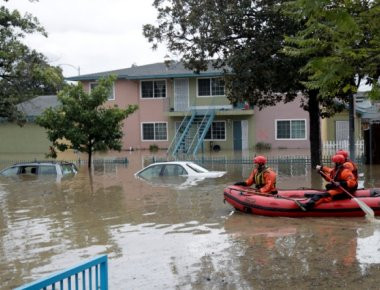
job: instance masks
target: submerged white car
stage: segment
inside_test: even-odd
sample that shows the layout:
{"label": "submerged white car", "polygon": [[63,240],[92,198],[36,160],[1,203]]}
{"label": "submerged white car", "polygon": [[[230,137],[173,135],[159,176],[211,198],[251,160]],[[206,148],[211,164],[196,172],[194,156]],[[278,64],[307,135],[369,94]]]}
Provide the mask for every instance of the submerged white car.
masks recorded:
{"label": "submerged white car", "polygon": [[23,178],[44,176],[57,177],[57,179],[61,179],[63,177],[76,175],[78,171],[77,167],[73,163],[61,161],[36,161],[34,162],[17,163],[0,171],[0,176],[11,177],[19,177]]}
{"label": "submerged white car", "polygon": [[227,172],[223,171],[210,171],[190,161],[174,161],[172,162],[164,162],[154,163],[150,165],[135,173],[135,177],[140,177],[144,179],[148,179],[153,177],[170,176],[198,177],[201,178],[215,178],[223,176]]}

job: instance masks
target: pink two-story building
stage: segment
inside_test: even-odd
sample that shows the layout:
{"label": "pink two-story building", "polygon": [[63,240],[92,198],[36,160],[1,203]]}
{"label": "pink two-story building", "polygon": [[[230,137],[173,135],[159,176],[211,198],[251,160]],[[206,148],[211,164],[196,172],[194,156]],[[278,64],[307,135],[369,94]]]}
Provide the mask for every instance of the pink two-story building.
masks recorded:
{"label": "pink two-story building", "polygon": [[68,80],[81,82],[89,92],[99,79],[111,75],[116,75],[117,79],[114,84],[113,90],[106,105],[117,105],[122,108],[130,104],[137,104],[140,108],[127,118],[124,125],[123,149],[147,149],[153,144],[163,149],[169,149],[172,153],[179,152],[195,153],[212,149],[243,150],[253,149],[257,143],[267,143],[273,148],[309,148],[308,127],[309,122],[307,113],[299,107],[299,99],[291,103],[281,104],[261,110],[241,104],[233,104],[226,98],[222,71],[211,67],[206,71],[198,73],[188,70],[178,61],[168,66],[164,63],[158,63],[78,76],[68,78]]}

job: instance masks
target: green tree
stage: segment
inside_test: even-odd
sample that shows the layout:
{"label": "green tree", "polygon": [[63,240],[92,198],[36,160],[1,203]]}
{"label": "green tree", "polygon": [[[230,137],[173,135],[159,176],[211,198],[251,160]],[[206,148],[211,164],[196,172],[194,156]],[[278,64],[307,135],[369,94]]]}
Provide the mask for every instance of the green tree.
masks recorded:
{"label": "green tree", "polygon": [[22,112],[18,111],[16,105],[21,102],[28,100],[42,94],[54,94],[62,87],[64,83],[61,69],[49,65],[45,56],[30,48],[23,44],[21,40],[28,34],[37,33],[47,36],[45,31],[36,18],[27,13],[23,16],[16,10],[11,11],[4,6],[0,6],[0,118],[6,118],[10,121],[16,121],[21,125],[24,119]]}
{"label": "green tree", "polygon": [[137,105],[129,105],[125,110],[117,107],[107,107],[104,105],[111,91],[115,77],[108,78],[99,80],[98,85],[87,94],[84,90],[82,84],[66,86],[58,95],[58,99],[61,104],[59,107],[46,109],[43,114],[37,118],[37,124],[47,129],[48,138],[53,143],[53,147],[61,151],[72,149],[88,153],[88,167],[92,166],[92,154],[97,151],[118,150],[122,148],[121,139],[123,135],[122,128],[122,121],[137,109]]}
{"label": "green tree", "polygon": [[[272,106],[282,101],[286,102],[293,101],[299,91],[303,92],[301,106],[310,113],[310,138],[312,166],[321,162],[320,118],[318,90],[307,90],[301,82],[306,77],[298,72],[304,66],[307,58],[296,58],[282,53],[284,42],[284,35],[294,35],[303,27],[303,23],[296,21],[282,13],[283,0],[263,0],[259,1],[243,0],[232,1],[222,0],[215,1],[209,0],[197,1],[193,0],[181,1],[162,1],[156,0],[154,4],[158,11],[158,26],[146,24],[142,30],[155,49],[160,42],[166,42],[169,51],[180,54],[187,67],[196,70],[205,70],[209,59],[214,59],[213,66],[221,68],[228,68],[225,73],[228,98],[233,102],[246,100],[260,108],[267,106]],[[330,109],[325,114],[332,112],[331,108],[338,109],[331,105],[329,100],[324,105]]]}
{"label": "green tree", "polygon": [[303,83],[307,89],[319,90],[318,97],[322,100],[339,100],[350,105],[350,151],[354,158],[354,96],[364,79],[368,84],[374,84],[372,96],[376,91],[380,70],[380,10],[379,1],[353,0],[340,1],[328,0],[297,0],[286,3],[286,14],[304,23],[304,27],[294,35],[288,36],[286,40],[288,46],[284,48],[285,53],[296,58],[307,58],[307,62],[301,70],[308,77]]}

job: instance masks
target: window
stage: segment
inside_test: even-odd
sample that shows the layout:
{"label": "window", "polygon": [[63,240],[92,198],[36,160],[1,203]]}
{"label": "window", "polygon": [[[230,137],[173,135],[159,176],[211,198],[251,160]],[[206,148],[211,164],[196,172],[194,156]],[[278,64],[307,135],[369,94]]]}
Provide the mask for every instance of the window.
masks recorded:
{"label": "window", "polygon": [[164,80],[161,80],[157,81],[141,81],[141,98],[166,98],[166,81]]}
{"label": "window", "polygon": [[306,120],[276,120],[276,139],[293,140],[291,139],[298,140],[305,140],[306,138]]}
{"label": "window", "polygon": [[39,167],[39,174],[44,175],[54,175],[58,174],[56,172],[56,166],[52,165],[51,166],[47,165],[42,165],[40,166]]}
{"label": "window", "polygon": [[143,123],[142,126],[142,140],[145,141],[158,141],[162,140],[167,141],[167,123],[162,123],[164,122],[158,123]]}
{"label": "window", "polygon": [[147,168],[138,174],[141,177],[147,179],[154,177],[159,177],[162,171],[162,167],[163,169],[164,165],[154,165]]}
{"label": "window", "polygon": [[[114,84],[111,89],[111,91],[107,99],[110,100],[115,100]],[[97,82],[94,82],[90,83],[90,92],[96,87],[98,83]]]}
{"label": "window", "polygon": [[205,140],[226,140],[225,123],[224,121],[216,121],[212,123],[211,127],[207,133],[205,137]]}
{"label": "window", "polygon": [[[221,140],[225,141],[226,139],[226,128],[225,130],[226,125],[225,121],[214,121],[211,126],[208,132],[206,133],[205,138],[206,141]],[[182,122],[177,121],[176,123],[175,121],[175,131],[177,132],[178,129],[181,123]],[[197,128],[202,124],[199,122],[197,123],[196,124]]]}
{"label": "window", "polygon": [[192,163],[193,164],[187,163],[186,165],[193,170],[198,173],[206,173],[209,171],[207,170],[206,169],[202,167],[197,165],[198,164]]}
{"label": "window", "polygon": [[64,175],[71,174],[75,174],[75,170],[73,166],[69,164],[62,164],[61,166],[62,174]]}
{"label": "window", "polygon": [[8,176],[15,176],[18,172],[19,168],[17,167],[12,167],[10,168],[9,168],[1,172],[1,175]]}
{"label": "window", "polygon": [[186,171],[182,166],[173,164],[169,164],[171,165],[166,165],[165,168],[161,174],[163,175],[161,176],[175,176],[188,175]]}
{"label": "window", "polygon": [[203,79],[198,79],[198,96],[224,96],[225,94],[224,90],[225,88],[225,84],[223,79],[219,78],[201,78]]}

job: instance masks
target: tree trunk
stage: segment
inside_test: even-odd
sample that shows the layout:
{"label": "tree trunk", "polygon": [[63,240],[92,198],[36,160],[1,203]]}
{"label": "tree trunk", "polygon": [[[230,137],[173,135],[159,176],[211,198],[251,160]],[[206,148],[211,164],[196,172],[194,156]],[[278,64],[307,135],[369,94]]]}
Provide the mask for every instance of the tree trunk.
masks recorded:
{"label": "tree trunk", "polygon": [[321,164],[321,131],[320,127],[319,102],[317,95],[318,95],[318,91],[309,91],[308,107],[309,115],[309,129],[310,147],[311,165],[313,169],[315,166]]}
{"label": "tree trunk", "polygon": [[349,99],[349,145],[350,159],[354,161],[355,161],[355,155],[356,157],[355,150],[355,110],[354,106],[355,104],[354,99],[354,95],[352,94],[350,94]]}
{"label": "tree trunk", "polygon": [[88,168],[90,169],[92,166],[92,148],[93,147],[89,146],[88,151]]}

